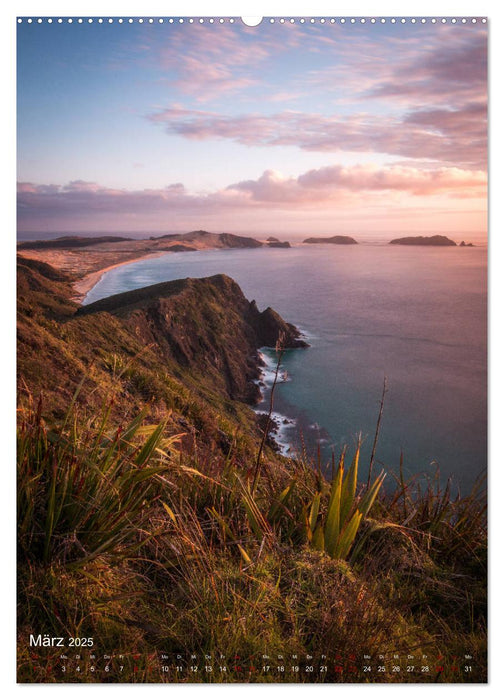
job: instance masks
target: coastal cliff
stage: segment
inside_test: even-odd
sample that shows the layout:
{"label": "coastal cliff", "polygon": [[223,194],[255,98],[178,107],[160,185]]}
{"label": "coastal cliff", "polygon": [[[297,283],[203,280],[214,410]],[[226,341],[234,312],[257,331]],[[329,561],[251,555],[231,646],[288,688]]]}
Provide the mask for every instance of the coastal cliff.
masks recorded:
{"label": "coastal cliff", "polygon": [[258,347],[274,346],[281,334],[286,348],[306,347],[297,328],[285,322],[271,307],[260,313],[254,301],[248,302],[237,283],[227,276],[220,274],[208,278],[175,280],[112,296],[80,308],[76,315],[83,316],[105,312],[123,320],[132,333],[145,345],[155,344],[163,359],[172,359],[180,365],[205,374],[231,398],[251,402],[259,399],[259,390],[254,381],[259,375]]}
{"label": "coastal cliff", "polygon": [[147,407],[154,419],[170,411],[175,425],[198,435],[202,444],[217,442],[225,449],[230,442],[233,431],[244,431],[244,448],[250,453],[260,435],[256,414],[246,405],[256,403],[261,398],[258,384],[262,363],[258,351],[261,346],[274,346],[281,334],[285,348],[306,347],[299,331],[270,308],[260,311],[254,301],[248,302],[237,283],[223,274],[208,278],[176,280],[108,297],[87,306],[80,306],[72,301],[71,277],[41,262],[20,258],[18,262],[18,375],[20,390],[26,384],[35,395],[43,393],[46,411],[56,416],[61,414],[80,383],[84,381],[78,401],[97,408],[103,396],[113,391],[122,398],[111,410],[125,416]]}

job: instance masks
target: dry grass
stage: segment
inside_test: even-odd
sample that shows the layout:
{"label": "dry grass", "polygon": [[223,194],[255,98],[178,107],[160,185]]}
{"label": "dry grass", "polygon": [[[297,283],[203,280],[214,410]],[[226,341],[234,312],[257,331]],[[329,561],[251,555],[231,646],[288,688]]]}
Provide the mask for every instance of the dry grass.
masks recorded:
{"label": "dry grass", "polygon": [[[199,462],[178,449],[178,439],[165,424],[145,426],[142,414],[119,430],[105,405],[101,415],[87,416],[73,404],[59,423],[45,424],[41,402],[22,413],[19,422],[19,681],[58,681],[56,650],[46,652],[44,665],[30,661],[26,641],[30,632],[93,637],[97,649],[138,650],[143,654],[203,653],[257,662],[263,653],[302,656],[330,649],[347,662],[353,655],[406,653],[409,649],[439,657],[471,652],[481,660],[486,644],[486,532],[484,503],[476,491],[467,498],[454,497],[434,485],[421,492],[414,483],[400,484],[394,493],[382,493],[372,484],[373,497],[356,482],[356,458],[346,473],[343,460],[332,484],[304,461],[266,464],[270,478],[260,478],[252,495],[253,463],[248,471],[235,461],[232,446],[226,458],[220,452]],[[359,527],[342,550],[314,547],[314,533],[319,523],[329,532],[330,517],[335,518],[335,488],[340,496],[339,524],[350,523],[354,512],[360,512]],[[243,672],[215,671],[212,680],[243,681]],[[283,676],[269,675],[268,680],[312,680],[288,670]],[[331,667],[319,679],[329,683],[346,680]],[[159,680],[153,671],[143,671],[138,681]],[[413,674],[384,680],[431,680]],[[478,680],[485,680],[485,666],[481,663]],[[110,673],[107,680],[121,680]],[[163,680],[177,680],[169,674]]]}

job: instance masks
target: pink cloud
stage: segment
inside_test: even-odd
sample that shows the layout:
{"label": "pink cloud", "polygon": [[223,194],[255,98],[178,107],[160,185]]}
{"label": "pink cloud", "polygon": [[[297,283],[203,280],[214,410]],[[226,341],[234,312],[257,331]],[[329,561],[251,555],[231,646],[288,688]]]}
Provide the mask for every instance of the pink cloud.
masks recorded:
{"label": "pink cloud", "polygon": [[93,193],[97,194],[103,191],[103,187],[94,182],[91,182],[80,180],[71,181],[71,182],[64,186],[63,191],[68,192],[82,194]]}
{"label": "pink cloud", "polygon": [[49,194],[53,194],[57,193],[60,189],[58,185],[34,185],[33,183],[25,182],[17,182],[17,190],[18,194],[28,193]]}
{"label": "pink cloud", "polygon": [[284,178],[276,171],[267,171],[257,180],[243,181],[229,186],[229,190],[237,190],[248,193],[253,200],[265,202],[323,203],[336,199],[345,191],[358,193],[373,192],[400,192],[421,196],[443,194],[456,197],[462,194],[474,197],[486,196],[486,175],[482,172],[467,171],[456,168],[441,168],[425,171],[412,167],[393,166],[380,168],[373,166],[358,165],[350,167],[337,165],[308,171],[296,178]]}
{"label": "pink cloud", "polygon": [[265,68],[271,57],[300,44],[296,27],[282,28],[283,41],[275,41],[267,34],[239,25],[212,25],[189,26],[171,36],[170,44],[159,49],[159,62],[162,68],[169,73],[169,82],[181,92],[194,97],[199,102],[214,100],[222,95],[236,92],[262,83]]}
{"label": "pink cloud", "polygon": [[[164,125],[167,132],[192,139],[226,139],[253,146],[292,145],[308,151],[348,151],[385,153],[406,158],[426,158],[461,167],[482,168],[486,166],[487,28],[469,26],[395,27],[385,41],[381,32],[335,25],[330,27],[271,25],[261,32],[228,25],[224,27],[195,26],[189,31],[175,34],[169,47],[161,50],[161,64],[172,73],[171,84],[200,101],[209,101],[232,92],[251,99],[249,87],[261,84],[262,102],[286,103],[292,100],[309,99],[313,107],[311,112],[290,112],[284,109],[272,114],[246,113],[240,115],[168,108],[149,116],[152,121]],[[299,61],[300,52],[320,52],[320,64],[315,69],[313,61]],[[301,69],[294,73],[289,67],[289,57]]]}
{"label": "pink cloud", "polygon": [[405,32],[399,28],[384,41],[380,33],[343,41],[338,34],[332,35],[333,47],[323,46],[326,57],[332,54],[335,59],[326,61],[326,65],[316,70],[310,70],[301,82],[301,87],[310,87],[313,93],[318,89],[339,104],[363,102],[386,102],[388,107],[395,110],[414,109],[423,107],[427,104],[455,109],[468,102],[485,99],[487,75],[487,28],[468,27],[416,27],[413,32]]}
{"label": "pink cloud", "polygon": [[347,151],[384,153],[409,158],[433,159],[442,163],[463,167],[482,168],[486,166],[486,102],[472,102],[458,109],[415,110],[398,117],[362,113],[345,116],[341,114],[326,115],[285,110],[271,115],[249,114],[231,116],[206,111],[170,108],[149,116],[153,122],[163,125],[167,133],[179,135],[192,140],[226,139],[248,146],[295,146],[303,150],[324,152]]}
{"label": "pink cloud", "polygon": [[458,104],[473,100],[480,100],[486,96],[487,73],[487,41],[486,32],[462,33],[457,40],[450,39],[443,31],[437,33],[437,41],[426,49],[420,50],[411,60],[398,63],[392,75],[387,79],[376,76],[375,85],[368,90],[366,94],[371,97],[386,97],[400,100],[406,98],[410,104],[442,104],[454,107]]}
{"label": "pink cloud", "polygon": [[70,217],[75,221],[106,215],[113,221],[130,216],[148,219],[154,215],[172,217],[183,214],[207,216],[232,211],[237,212],[249,209],[281,210],[287,208],[291,210],[323,206],[330,207],[343,200],[361,208],[369,197],[379,194],[381,202],[384,195],[421,196],[443,195],[454,198],[484,197],[486,192],[486,177],[484,173],[453,168],[441,168],[423,171],[417,168],[399,165],[381,168],[359,165],[350,167],[334,166],[310,170],[296,178],[288,178],[273,170],[267,170],[256,180],[243,181],[229,185],[226,189],[204,194],[190,194],[181,183],[175,183],[161,189],[123,190],[104,187],[98,184],[76,180],[61,187],[20,183],[18,195],[19,228],[29,223],[58,220],[63,217]]}

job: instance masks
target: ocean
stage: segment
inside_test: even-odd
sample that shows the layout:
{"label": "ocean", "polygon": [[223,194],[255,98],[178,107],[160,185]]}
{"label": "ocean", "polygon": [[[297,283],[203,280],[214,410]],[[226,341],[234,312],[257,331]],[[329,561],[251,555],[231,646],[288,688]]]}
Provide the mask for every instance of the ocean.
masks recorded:
{"label": "ocean", "polygon": [[[443,485],[451,475],[454,484],[466,494],[487,466],[487,248],[415,247],[363,244],[350,246],[315,245],[278,249],[215,250],[166,254],[109,270],[88,294],[85,303],[120,292],[168,280],[225,273],[237,281],[248,299],[255,299],[261,311],[269,305],[306,334],[309,349],[286,351],[275,395],[275,410],[280,428],[278,438],[285,452],[296,456],[304,445],[309,455],[314,455],[319,447],[323,465],[346,444],[352,454],[358,435],[362,435],[361,477],[367,473],[385,376],[387,389],[375,463],[377,469],[383,466],[390,475],[398,474],[402,452],[404,475],[434,475],[438,469]],[[274,352],[265,350],[267,387],[275,360]],[[267,410],[265,400],[259,409]]]}

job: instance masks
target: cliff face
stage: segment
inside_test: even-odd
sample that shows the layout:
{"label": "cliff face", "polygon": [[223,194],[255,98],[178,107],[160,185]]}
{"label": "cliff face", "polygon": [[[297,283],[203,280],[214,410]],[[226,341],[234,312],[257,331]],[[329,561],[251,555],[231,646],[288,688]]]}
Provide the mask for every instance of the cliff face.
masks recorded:
{"label": "cliff face", "polygon": [[223,275],[202,279],[179,280],[113,296],[82,308],[72,301],[73,290],[68,276],[43,263],[19,257],[18,272],[18,389],[21,403],[31,394],[36,400],[42,394],[45,414],[58,418],[64,415],[75,392],[79,386],[77,403],[98,413],[106,402],[118,422],[128,420],[147,406],[149,420],[157,421],[169,415],[173,432],[186,434],[185,451],[217,448],[227,454],[232,442],[247,459],[256,452],[261,433],[255,413],[246,405],[258,399],[259,390],[254,381],[259,376],[261,363],[257,350],[264,345],[274,346],[281,332],[286,347],[301,347],[305,345],[295,327],[287,323],[270,308],[260,312],[254,302],[249,302],[233,280]]}
{"label": "cliff face", "polygon": [[249,305],[246,315],[246,320],[254,330],[256,339],[256,346],[259,347],[265,346],[274,348],[280,339],[284,348],[299,348],[308,347],[308,344],[300,337],[300,333],[296,327],[289,323],[285,322],[278,313],[269,307],[260,313],[254,300]]}
{"label": "cliff face", "polygon": [[217,275],[209,278],[176,280],[109,297],[79,309],[78,315],[109,313],[123,320],[137,339],[146,345],[154,344],[166,359],[175,360],[179,365],[210,377],[230,398],[245,401],[253,401],[258,398],[258,388],[253,382],[259,375],[258,347],[275,345],[281,333],[286,347],[306,347],[295,327],[287,323],[270,307],[261,313],[254,302],[247,301],[238,285],[226,275]]}

